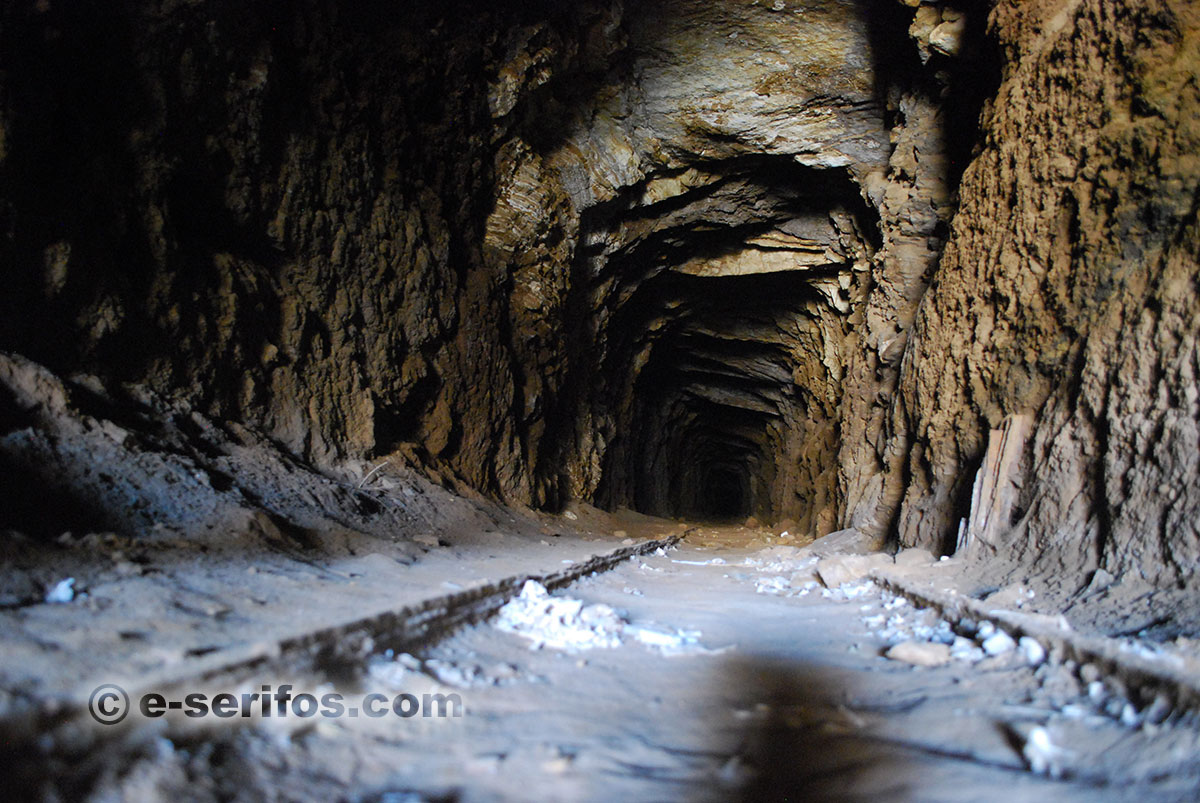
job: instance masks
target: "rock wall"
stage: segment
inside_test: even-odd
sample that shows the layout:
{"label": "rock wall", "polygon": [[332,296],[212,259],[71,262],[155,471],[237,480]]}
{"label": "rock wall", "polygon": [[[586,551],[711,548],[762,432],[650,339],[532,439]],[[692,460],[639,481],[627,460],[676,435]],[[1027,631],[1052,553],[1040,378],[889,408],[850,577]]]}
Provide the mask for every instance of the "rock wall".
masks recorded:
{"label": "rock wall", "polygon": [[[509,151],[524,162],[500,193],[489,234],[507,260],[539,287],[529,305],[545,324],[535,328],[522,406],[552,429],[529,429],[547,445],[534,450],[548,458],[535,464],[546,501],[576,497],[680,516],[693,493],[678,467],[711,460],[735,465],[753,476],[754,511],[770,519],[795,518],[804,532],[836,530],[845,506],[836,466],[842,420],[837,412],[859,337],[849,319],[862,319],[861,303],[892,251],[905,252],[908,269],[924,277],[938,252],[930,247],[929,198],[888,189],[927,179],[889,170],[889,138],[939,125],[898,119],[898,104],[918,105],[922,94],[901,76],[920,59],[906,31],[909,12],[854,3],[711,3],[671,0],[628,7],[621,21],[622,59],[588,94],[565,96],[552,80],[545,92],[563,98],[551,107],[572,109],[557,140],[527,128]],[[937,164],[938,139],[922,138],[922,164]],[[530,235],[513,222],[530,218],[558,222]],[[880,215],[896,233],[880,249]],[[752,286],[778,280],[769,300]],[[690,284],[672,277],[680,274],[704,279]],[[531,46],[521,63],[537,60]]]}
{"label": "rock wall", "polygon": [[1197,354],[1200,308],[1197,292],[1200,183],[1200,4],[1178,0],[1127,2],[1073,0],[1046,4],[998,2],[989,26],[1004,50],[1004,78],[986,116],[986,146],[964,174],[951,236],[905,353],[890,427],[896,434],[891,448],[904,454],[903,467],[888,478],[897,499],[896,530],[901,543],[952,548],[989,440],[989,432],[1022,413],[1033,416],[1033,427],[1008,475],[995,478],[1011,488],[1012,501],[1003,520],[991,522],[980,551],[1033,562],[1045,571],[1105,567],[1114,574],[1131,573],[1162,584],[1191,581],[1200,567]]}
{"label": "rock wall", "polygon": [[[0,345],[61,371],[94,374],[107,383],[136,382],[187,400],[212,415],[254,425],[303,458],[319,464],[405,447],[414,459],[486,491],[528,499],[514,404],[514,378],[520,370],[500,322],[509,317],[508,276],[492,271],[481,247],[496,181],[505,182],[503,98],[537,85],[536,70],[550,65],[569,73],[611,48],[602,15],[576,4],[569,13],[481,4],[286,2],[10,2],[0,6],[0,249],[8,284],[0,305]],[[553,33],[538,66],[505,63],[519,48],[505,36],[529,39],[537,25]]]}
{"label": "rock wall", "polygon": [[[142,3],[4,4],[2,252],[15,269],[0,328],[0,345],[60,372],[95,375],[102,384],[142,383],[217,418],[245,422],[314,464],[398,452],[437,476],[519,503],[555,507],[575,498],[685,515],[716,466],[744,487],[744,507],[818,535],[840,526],[864,482],[878,493],[879,364],[893,371],[916,300],[937,256],[949,204],[938,101],[949,52],[921,52],[906,33],[912,11],[852,3],[596,3],[563,11],[531,5],[354,4]],[[918,12],[931,32],[943,23]]]}

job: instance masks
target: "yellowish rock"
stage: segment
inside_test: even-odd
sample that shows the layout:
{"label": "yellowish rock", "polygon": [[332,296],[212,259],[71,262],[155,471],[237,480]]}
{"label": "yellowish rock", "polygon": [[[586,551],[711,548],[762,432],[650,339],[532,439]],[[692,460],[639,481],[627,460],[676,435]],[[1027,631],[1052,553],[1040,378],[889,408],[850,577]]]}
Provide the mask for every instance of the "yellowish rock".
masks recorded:
{"label": "yellowish rock", "polygon": [[907,641],[893,646],[884,654],[889,659],[917,666],[930,667],[940,666],[948,663],[951,657],[950,646],[945,644],[929,642]]}

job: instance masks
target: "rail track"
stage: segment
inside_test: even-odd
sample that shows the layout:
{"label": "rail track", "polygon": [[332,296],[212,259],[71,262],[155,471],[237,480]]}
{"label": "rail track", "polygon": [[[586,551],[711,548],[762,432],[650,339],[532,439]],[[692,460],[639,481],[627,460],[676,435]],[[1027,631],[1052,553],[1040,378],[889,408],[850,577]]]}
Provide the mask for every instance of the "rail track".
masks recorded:
{"label": "rail track", "polygon": [[[462,627],[486,620],[517,594],[528,580],[535,580],[549,589],[558,589],[584,577],[608,570],[627,560],[676,545],[687,532],[623,547],[548,573],[513,575],[470,589],[434,597],[288,637],[228,648],[190,658],[168,671],[153,673],[123,687],[128,702],[153,691],[169,699],[180,699],[199,688],[233,688],[251,678],[274,677],[346,678],[361,675],[370,657],[385,651],[410,652],[432,643]],[[100,766],[144,745],[148,738],[174,733],[168,721],[128,717],[112,726],[99,724],[89,709],[91,688],[69,700],[51,700],[0,719],[0,760],[17,771],[8,780],[22,797],[36,798],[45,781],[54,778],[58,792],[64,791],[62,773],[70,766],[83,786]]]}

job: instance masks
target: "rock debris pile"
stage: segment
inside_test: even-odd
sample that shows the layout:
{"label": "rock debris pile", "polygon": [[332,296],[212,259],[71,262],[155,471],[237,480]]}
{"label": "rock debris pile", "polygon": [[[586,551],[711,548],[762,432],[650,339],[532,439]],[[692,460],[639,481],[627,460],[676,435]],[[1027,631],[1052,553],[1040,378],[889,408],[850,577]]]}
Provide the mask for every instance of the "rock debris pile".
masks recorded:
{"label": "rock debris pile", "polygon": [[517,635],[530,642],[530,649],[550,648],[570,652],[577,652],[599,648],[616,648],[630,640],[651,648],[665,655],[695,654],[710,652],[700,642],[700,632],[662,629],[650,624],[631,624],[610,606],[603,604],[585,605],[581,600],[569,597],[552,595],[538,581],[530,580],[523,585],[521,593],[502,608],[494,621],[494,626],[501,631]]}

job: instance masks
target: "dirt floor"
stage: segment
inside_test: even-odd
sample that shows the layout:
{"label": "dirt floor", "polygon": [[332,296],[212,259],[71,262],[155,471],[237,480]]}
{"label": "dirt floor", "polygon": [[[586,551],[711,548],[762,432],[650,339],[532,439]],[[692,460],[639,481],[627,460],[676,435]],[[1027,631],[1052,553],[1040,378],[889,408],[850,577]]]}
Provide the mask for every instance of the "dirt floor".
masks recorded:
{"label": "dirt floor", "polygon": [[[487,504],[465,502],[478,516],[459,536],[404,564],[381,553],[344,555],[317,562],[279,554],[138,563],[142,571],[86,582],[70,603],[24,605],[3,614],[6,727],[30,795],[103,799],[448,800],[1191,800],[1200,789],[1200,732],[1183,703],[1144,699],[1100,666],[1081,666],[1027,639],[1013,639],[983,622],[941,617],[887,591],[864,574],[880,570],[945,587],[962,569],[921,552],[866,556],[825,555],[822,541],[808,546],[775,531],[741,526],[688,527],[684,540],[549,592],[530,582],[490,617],[400,651],[382,635],[339,664],[283,662],[279,645],[293,637],[427,599],[494,587],[499,577],[544,575],[626,545],[682,532],[679,523],[577,508],[562,519],[513,516],[507,523]],[[260,716],[233,719],[131,716],[119,726],[55,722],[31,745],[20,729],[33,713],[78,708],[102,682],[134,689],[243,693],[290,683],[295,693],[458,695],[461,716]],[[1142,640],[1142,651],[1196,676],[1188,651]],[[1019,585],[992,598],[1018,610],[1036,597]],[[240,661],[238,674],[219,670]]]}

